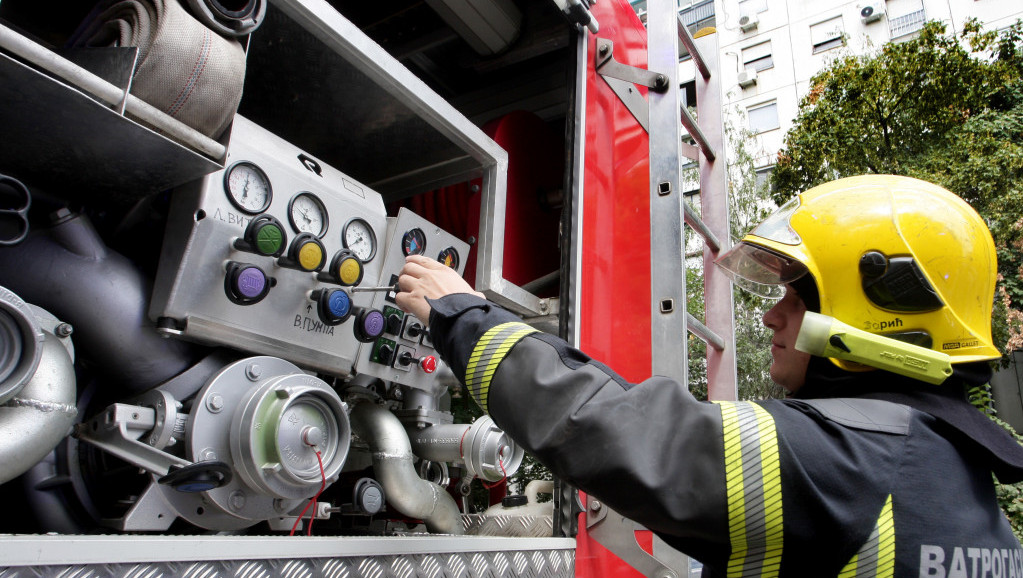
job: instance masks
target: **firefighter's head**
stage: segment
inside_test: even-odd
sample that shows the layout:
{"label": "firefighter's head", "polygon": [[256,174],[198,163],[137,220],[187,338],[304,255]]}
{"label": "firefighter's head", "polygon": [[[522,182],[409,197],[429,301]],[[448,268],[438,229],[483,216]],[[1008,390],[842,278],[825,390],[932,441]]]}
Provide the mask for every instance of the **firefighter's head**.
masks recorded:
{"label": "firefighter's head", "polygon": [[[793,292],[812,294],[811,308],[851,326],[947,353],[955,364],[994,359],[1000,356],[991,339],[990,321],[997,273],[994,243],[985,222],[966,202],[941,187],[912,178],[886,175],[871,175],[835,180],[800,194],[773,214],[716,261],[742,287],[776,291],[787,284]],[[835,359],[837,365],[852,370],[864,368]]]}

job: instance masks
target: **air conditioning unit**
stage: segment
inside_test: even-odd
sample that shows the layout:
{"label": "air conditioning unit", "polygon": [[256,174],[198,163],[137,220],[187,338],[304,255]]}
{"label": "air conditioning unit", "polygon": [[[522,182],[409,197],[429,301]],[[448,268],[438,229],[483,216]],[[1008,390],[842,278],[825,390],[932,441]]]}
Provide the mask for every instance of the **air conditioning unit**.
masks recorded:
{"label": "air conditioning unit", "polygon": [[738,83],[740,87],[745,88],[756,84],[757,82],[758,74],[756,70],[752,68],[747,68],[740,72],[738,76]]}
{"label": "air conditioning unit", "polygon": [[748,32],[756,29],[759,23],[757,14],[751,14],[749,15],[745,15],[740,17],[739,22],[740,29],[744,32]]}
{"label": "air conditioning unit", "polygon": [[885,12],[885,5],[884,1],[876,1],[862,6],[860,10],[861,21],[865,24],[869,24],[880,20]]}

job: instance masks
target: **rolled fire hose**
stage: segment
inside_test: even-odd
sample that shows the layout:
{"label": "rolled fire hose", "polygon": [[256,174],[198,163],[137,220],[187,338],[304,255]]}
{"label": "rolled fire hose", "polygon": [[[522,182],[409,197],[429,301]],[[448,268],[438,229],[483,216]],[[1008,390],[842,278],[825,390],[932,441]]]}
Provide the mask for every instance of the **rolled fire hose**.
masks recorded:
{"label": "rolled fire hose", "polygon": [[89,14],[72,37],[69,44],[78,47],[139,47],[130,93],[209,137],[216,138],[227,128],[237,110],[241,98],[245,72],[245,55],[240,42],[215,33],[196,19],[176,0],[103,0]]}

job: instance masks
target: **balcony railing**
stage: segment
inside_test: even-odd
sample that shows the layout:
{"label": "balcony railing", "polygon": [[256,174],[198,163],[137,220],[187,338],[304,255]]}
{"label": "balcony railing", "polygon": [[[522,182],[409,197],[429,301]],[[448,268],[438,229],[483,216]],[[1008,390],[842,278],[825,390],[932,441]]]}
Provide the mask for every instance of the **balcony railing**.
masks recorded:
{"label": "balcony railing", "polygon": [[890,35],[893,39],[913,33],[921,29],[926,19],[924,10],[922,9],[898,17],[889,19]]}

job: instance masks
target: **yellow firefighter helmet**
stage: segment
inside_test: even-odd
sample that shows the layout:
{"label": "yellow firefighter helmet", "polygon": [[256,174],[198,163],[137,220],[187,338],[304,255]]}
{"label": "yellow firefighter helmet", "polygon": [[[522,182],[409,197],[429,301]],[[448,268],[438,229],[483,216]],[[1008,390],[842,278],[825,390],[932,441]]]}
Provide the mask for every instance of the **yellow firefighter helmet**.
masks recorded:
{"label": "yellow firefighter helmet", "polygon": [[[820,312],[857,328],[927,347],[950,355],[954,364],[1000,358],[991,338],[991,316],[997,272],[994,243],[985,222],[965,201],[941,187],[907,176],[871,175],[840,179],[813,188],[793,198],[716,261],[742,287],[777,287],[810,274],[819,293]],[[836,361],[842,368],[855,369],[844,362]]]}

